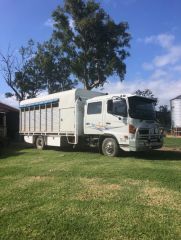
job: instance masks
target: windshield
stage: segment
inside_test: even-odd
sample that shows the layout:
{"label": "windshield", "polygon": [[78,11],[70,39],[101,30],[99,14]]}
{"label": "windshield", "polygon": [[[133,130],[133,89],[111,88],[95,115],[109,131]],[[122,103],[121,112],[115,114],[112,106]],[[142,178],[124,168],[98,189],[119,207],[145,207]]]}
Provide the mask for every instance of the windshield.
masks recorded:
{"label": "windshield", "polygon": [[146,120],[154,120],[156,117],[154,105],[155,101],[150,99],[145,98],[137,96],[133,96],[135,97],[129,97],[129,113],[131,118]]}

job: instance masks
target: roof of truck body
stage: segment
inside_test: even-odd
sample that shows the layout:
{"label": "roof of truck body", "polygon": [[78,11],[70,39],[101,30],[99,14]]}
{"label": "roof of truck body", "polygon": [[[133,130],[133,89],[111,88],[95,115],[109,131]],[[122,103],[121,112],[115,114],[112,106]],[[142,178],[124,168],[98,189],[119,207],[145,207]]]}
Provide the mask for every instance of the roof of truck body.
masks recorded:
{"label": "roof of truck body", "polygon": [[106,94],[98,92],[97,92],[85,90],[86,89],[72,89],[74,90],[69,90],[47,95],[35,98],[24,100],[20,102],[20,107],[27,107],[42,104],[50,103],[55,102],[60,100],[64,106],[69,107],[73,105],[78,97],[81,97],[87,99],[97,96],[101,96]]}

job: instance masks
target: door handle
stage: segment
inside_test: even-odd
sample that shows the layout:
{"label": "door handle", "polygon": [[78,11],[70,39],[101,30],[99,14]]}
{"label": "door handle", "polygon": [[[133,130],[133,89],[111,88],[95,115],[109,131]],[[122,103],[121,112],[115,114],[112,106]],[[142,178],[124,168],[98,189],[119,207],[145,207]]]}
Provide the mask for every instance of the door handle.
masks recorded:
{"label": "door handle", "polygon": [[87,122],[86,125],[90,125],[91,124]]}
{"label": "door handle", "polygon": [[106,124],[110,125],[111,123],[110,122],[106,122]]}

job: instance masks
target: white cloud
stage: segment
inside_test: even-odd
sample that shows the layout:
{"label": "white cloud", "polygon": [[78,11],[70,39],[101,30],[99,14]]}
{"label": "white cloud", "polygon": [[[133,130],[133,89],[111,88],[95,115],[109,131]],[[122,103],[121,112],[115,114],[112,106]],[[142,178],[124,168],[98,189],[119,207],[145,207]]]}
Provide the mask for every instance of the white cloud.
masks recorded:
{"label": "white cloud", "polygon": [[153,61],[153,64],[157,67],[163,67],[170,64],[172,65],[176,63],[180,60],[181,60],[181,45],[176,45],[178,46],[173,46],[168,49],[168,52],[162,55],[156,56]]}
{"label": "white cloud", "polygon": [[110,5],[114,8],[117,8],[119,4],[121,4],[125,6],[129,6],[135,3],[137,0],[113,0],[115,1],[111,0],[103,0],[101,1],[108,5],[108,4],[112,4]]}
{"label": "white cloud", "polygon": [[160,69],[156,69],[152,74],[150,77],[150,79],[158,79],[162,77],[164,77],[168,75],[168,72],[164,70]]}
{"label": "white cloud", "polygon": [[54,22],[55,21],[51,18],[49,18],[44,22],[44,26],[53,28]]}
{"label": "white cloud", "polygon": [[146,79],[148,80],[142,79],[137,79],[132,82],[125,82],[127,81],[122,82],[118,81],[110,83],[105,84],[103,92],[114,93],[133,93],[138,89],[142,90],[146,89],[150,89],[153,93],[155,97],[158,97],[159,101],[159,105],[165,105],[165,104],[169,105],[169,100],[176,96],[181,94],[181,77],[179,80],[169,79],[165,79],[165,77],[161,78],[155,79]]}
{"label": "white cloud", "polygon": [[146,62],[142,64],[143,69],[146,70],[153,70],[154,68],[153,64],[152,63],[148,63]]}
{"label": "white cloud", "polygon": [[4,94],[1,94],[0,97],[0,102],[4,103],[5,104],[9,105],[16,108],[19,108],[19,103],[15,98],[15,97],[6,98]]}
{"label": "white cloud", "polygon": [[163,34],[148,36],[150,37],[146,37],[143,39],[138,39],[139,42],[143,42],[146,44],[155,44],[159,46],[165,51],[163,54],[155,56],[151,63],[145,63],[143,64],[143,68],[146,70],[151,70],[151,67],[161,68],[169,65],[173,65],[180,61],[181,59],[181,45],[175,44],[174,43],[175,37],[173,34],[169,34],[163,33]]}
{"label": "white cloud", "polygon": [[143,69],[147,71],[151,71],[150,76],[145,79],[140,81],[136,80],[132,85],[134,85],[134,88],[139,88],[143,89],[148,88],[152,90],[155,96],[159,98],[159,104],[169,104],[169,100],[176,96],[181,94],[181,77],[178,78],[178,74],[181,70],[181,44],[175,44],[175,37],[173,34],[169,34],[163,33],[164,34],[154,35],[150,36],[143,39],[138,39],[138,41],[147,44],[155,44],[160,47],[163,52],[163,54],[155,56],[150,62],[146,62],[142,64]]}
{"label": "white cloud", "polygon": [[181,72],[181,65],[177,65],[172,69],[178,72]]}
{"label": "white cloud", "polygon": [[143,40],[146,44],[150,44],[150,43],[159,45],[164,48],[168,48],[172,46],[174,39],[175,41],[175,36],[173,34],[169,34],[163,33],[165,34],[154,35],[147,37],[146,36]]}

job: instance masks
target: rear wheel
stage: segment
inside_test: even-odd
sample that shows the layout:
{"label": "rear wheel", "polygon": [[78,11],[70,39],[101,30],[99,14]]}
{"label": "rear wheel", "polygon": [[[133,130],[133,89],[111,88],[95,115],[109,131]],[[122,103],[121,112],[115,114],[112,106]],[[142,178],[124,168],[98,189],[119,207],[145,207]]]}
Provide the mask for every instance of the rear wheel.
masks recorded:
{"label": "rear wheel", "polygon": [[43,137],[44,136],[39,136],[36,138],[36,142],[35,145],[36,143],[36,148],[42,150],[45,148],[45,141]]}
{"label": "rear wheel", "polygon": [[102,143],[102,151],[104,155],[108,156],[113,157],[117,156],[119,152],[119,148],[117,142],[114,138],[105,138]]}

